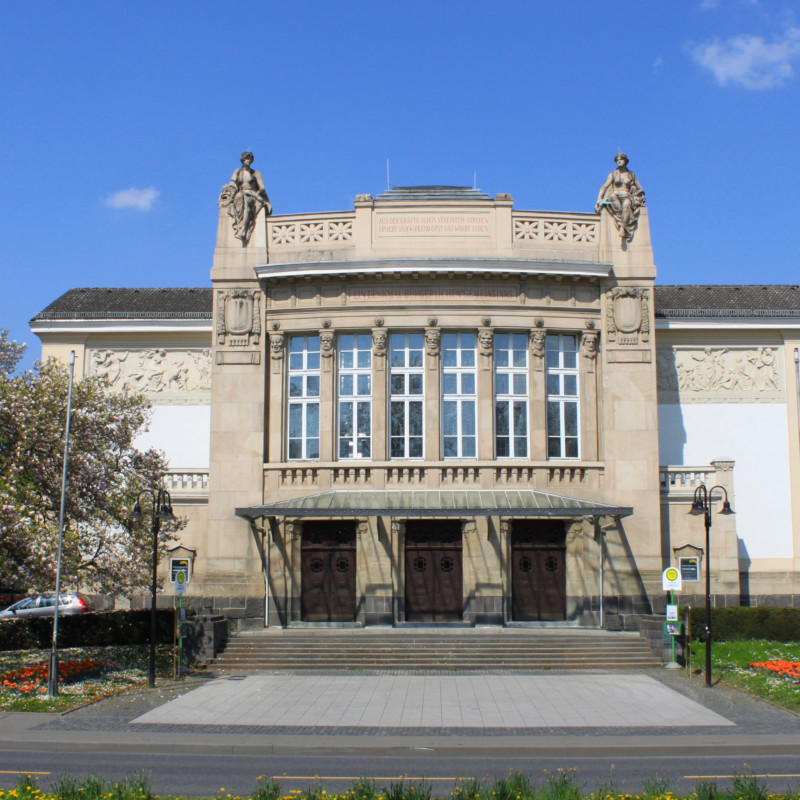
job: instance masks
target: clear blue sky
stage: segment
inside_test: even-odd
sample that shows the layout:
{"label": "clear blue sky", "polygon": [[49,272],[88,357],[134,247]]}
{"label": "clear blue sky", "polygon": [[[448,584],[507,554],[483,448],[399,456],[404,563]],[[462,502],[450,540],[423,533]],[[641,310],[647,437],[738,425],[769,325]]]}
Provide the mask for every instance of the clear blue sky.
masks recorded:
{"label": "clear blue sky", "polygon": [[351,209],[355,194],[384,190],[388,157],[393,185],[440,183],[477,186],[490,194],[509,191],[520,209],[590,211],[618,148],[624,149],[647,194],[659,283],[797,283],[800,217],[800,8],[787,0],[700,0],[673,2],[581,2],[394,0],[277,3],[267,2],[44,0],[3,4],[0,49],[3,291],[0,295],[0,322],[37,357],[40,348],[26,321],[68,288],[80,286],[208,286],[217,217],[217,196],[245,149],[252,149],[277,213]]}

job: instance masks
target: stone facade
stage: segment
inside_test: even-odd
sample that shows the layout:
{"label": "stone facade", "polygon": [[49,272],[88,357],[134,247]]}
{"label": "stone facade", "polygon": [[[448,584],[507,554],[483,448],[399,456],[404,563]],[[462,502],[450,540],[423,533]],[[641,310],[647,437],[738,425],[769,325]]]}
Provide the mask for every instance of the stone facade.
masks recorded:
{"label": "stone facade", "polygon": [[[800,520],[797,409],[791,354],[798,339],[799,307],[758,335],[733,326],[715,331],[661,314],[644,194],[621,229],[620,207],[598,204],[599,213],[541,213],[515,210],[510,196],[446,187],[418,187],[357,196],[352,212],[270,216],[262,203],[243,238],[227,203],[221,209],[206,318],[165,320],[157,333],[132,312],[127,327],[75,336],[77,312],[67,328],[45,310],[32,323],[47,356],[78,349],[82,373],[103,375],[111,388],[145,391],[156,405],[156,421],[173,405],[185,416],[208,408],[208,451],[208,463],[181,463],[166,480],[177,510],[190,518],[181,543],[196,552],[188,602],[240,625],[406,624],[411,623],[625,625],[630,617],[662,608],[661,574],[666,565],[703,557],[702,523],[686,516],[696,485],[723,485],[736,509],[748,492],[732,481],[742,467],[736,458],[724,458],[725,440],[691,467],[672,445],[678,417],[691,429],[691,409],[759,403],[785,421],[787,494],[780,499],[789,528],[778,556],[747,561],[735,517],[715,517],[711,557],[717,603],[797,597]],[[370,506],[325,512],[325,502],[356,496]],[[462,513],[443,502],[472,496]],[[534,500],[547,510],[519,510]]]}

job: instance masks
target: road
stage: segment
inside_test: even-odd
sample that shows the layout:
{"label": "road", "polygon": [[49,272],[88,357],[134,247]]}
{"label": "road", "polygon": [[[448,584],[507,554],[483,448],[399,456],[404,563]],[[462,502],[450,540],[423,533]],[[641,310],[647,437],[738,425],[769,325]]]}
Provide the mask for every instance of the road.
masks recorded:
{"label": "road", "polygon": [[556,770],[575,770],[576,779],[587,793],[604,784],[625,792],[638,793],[647,777],[665,777],[672,792],[689,793],[700,780],[716,780],[721,788],[729,785],[732,777],[749,769],[773,792],[800,791],[800,753],[766,754],[747,752],[700,756],[683,753],[661,755],[651,752],[597,755],[529,756],[508,749],[430,748],[397,747],[390,753],[378,748],[365,752],[316,753],[305,747],[303,752],[274,755],[233,755],[228,752],[177,753],[100,751],[54,752],[42,747],[32,750],[0,749],[0,787],[11,788],[22,773],[38,774],[43,788],[62,772],[81,777],[93,772],[111,780],[144,770],[150,773],[153,790],[159,794],[189,794],[208,797],[223,794],[247,796],[259,775],[278,777],[285,792],[318,784],[329,791],[344,791],[357,776],[374,776],[380,787],[401,779],[425,779],[431,783],[434,796],[448,795],[458,778],[492,778],[506,775],[510,769],[526,773],[540,783]]}

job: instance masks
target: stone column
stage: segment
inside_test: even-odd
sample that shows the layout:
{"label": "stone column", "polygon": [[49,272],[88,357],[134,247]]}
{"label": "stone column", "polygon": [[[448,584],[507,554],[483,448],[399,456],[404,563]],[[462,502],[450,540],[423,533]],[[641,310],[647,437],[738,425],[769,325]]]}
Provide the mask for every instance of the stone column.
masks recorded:
{"label": "stone column", "polygon": [[425,383],[425,461],[437,461],[441,459],[441,427],[440,420],[441,398],[441,371],[440,367],[441,329],[436,327],[438,320],[430,317],[428,321],[430,327],[425,328],[425,350],[426,354]]}
{"label": "stone column", "polygon": [[336,351],[334,331],[330,327],[330,321],[325,319],[323,329],[319,330],[321,355],[320,396],[320,461],[329,462],[333,460],[336,449],[336,435],[335,424],[336,414],[334,409],[336,393],[334,384],[336,371],[335,356]]}
{"label": "stone column", "polygon": [[579,388],[580,396],[580,444],[581,460],[586,461],[596,461],[598,457],[598,423],[597,400],[597,383],[596,376],[599,335],[593,320],[587,320],[585,329],[581,335],[580,355],[579,366],[580,384]]}
{"label": "stone column", "polygon": [[279,323],[275,322],[269,334],[269,359],[270,363],[268,377],[267,440],[267,460],[272,463],[282,462],[284,448],[283,436],[284,430],[285,408],[285,392],[286,338],[284,333],[278,329]]}
{"label": "stone column", "polygon": [[[372,461],[383,461],[387,459],[387,444],[388,440],[387,421],[387,407],[388,403],[387,390],[388,377],[387,354],[388,331],[383,325],[383,319],[379,318],[375,320],[376,327],[372,331]],[[384,471],[380,471],[381,476],[385,477]],[[373,478],[378,471],[373,471]]]}
{"label": "stone column", "polygon": [[530,350],[529,380],[530,416],[530,456],[532,461],[542,461],[547,459],[546,407],[546,375],[545,360],[546,338],[547,332],[542,318],[537,318],[529,334]]}
{"label": "stone column", "polygon": [[477,397],[477,456],[479,460],[492,460],[494,456],[494,405],[493,372],[493,349],[494,331],[489,326],[491,322],[490,318],[482,318],[482,326],[478,331]]}

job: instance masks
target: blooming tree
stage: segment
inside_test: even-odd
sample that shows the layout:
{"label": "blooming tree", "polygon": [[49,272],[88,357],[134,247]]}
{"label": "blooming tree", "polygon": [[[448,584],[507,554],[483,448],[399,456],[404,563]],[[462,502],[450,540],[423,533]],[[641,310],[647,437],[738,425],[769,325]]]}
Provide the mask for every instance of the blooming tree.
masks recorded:
{"label": "blooming tree", "polygon": [[[89,377],[74,382],[66,492],[62,584],[97,592],[125,592],[148,586],[151,565],[152,535],[147,519],[135,525],[128,518],[139,491],[158,486],[167,465],[164,455],[157,450],[138,451],[133,442],[148,420],[150,405],[142,395],[109,391],[101,379]],[[15,373],[25,347],[9,340],[5,331],[0,332],[0,583],[27,589],[54,589],[69,377],[67,368],[55,359],[37,363],[32,370]],[[185,524],[185,520],[160,526],[159,545],[161,552],[174,539],[173,534]]]}

